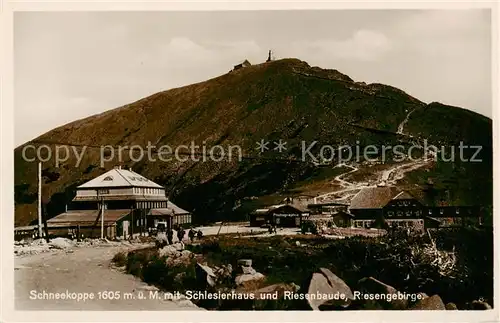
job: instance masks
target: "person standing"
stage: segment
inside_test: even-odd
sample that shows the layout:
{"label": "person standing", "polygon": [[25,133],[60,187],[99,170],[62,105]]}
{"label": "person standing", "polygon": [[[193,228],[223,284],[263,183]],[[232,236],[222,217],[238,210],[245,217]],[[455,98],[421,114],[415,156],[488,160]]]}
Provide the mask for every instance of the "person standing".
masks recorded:
{"label": "person standing", "polygon": [[188,235],[192,243],[194,241],[195,235],[195,231],[192,227],[189,231]]}
{"label": "person standing", "polygon": [[167,231],[167,240],[169,245],[173,244],[173,233],[172,229],[169,228]]}
{"label": "person standing", "polygon": [[182,227],[179,226],[178,230],[177,231],[177,235],[179,242],[182,242],[185,232]]}

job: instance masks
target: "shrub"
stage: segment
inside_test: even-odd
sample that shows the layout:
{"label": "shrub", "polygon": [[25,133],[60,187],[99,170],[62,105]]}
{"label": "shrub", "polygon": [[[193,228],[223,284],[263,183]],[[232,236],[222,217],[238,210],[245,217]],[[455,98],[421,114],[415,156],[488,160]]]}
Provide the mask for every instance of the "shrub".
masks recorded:
{"label": "shrub", "polygon": [[126,265],[127,263],[127,255],[123,252],[119,252],[113,257],[112,261],[116,266],[121,267]]}
{"label": "shrub", "polygon": [[132,251],[128,253],[127,259],[126,268],[127,273],[143,278],[143,269],[149,262],[153,257],[158,257],[158,251],[154,248],[146,248]]}

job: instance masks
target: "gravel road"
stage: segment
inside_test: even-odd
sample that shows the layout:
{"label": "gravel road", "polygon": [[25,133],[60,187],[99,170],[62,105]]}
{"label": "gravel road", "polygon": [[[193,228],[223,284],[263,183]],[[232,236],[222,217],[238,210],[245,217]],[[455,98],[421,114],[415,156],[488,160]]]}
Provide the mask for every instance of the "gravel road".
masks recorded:
{"label": "gravel road", "polygon": [[[150,298],[150,292],[156,289],[144,283],[134,276],[125,274],[110,267],[112,257],[121,250],[129,250],[134,247],[115,246],[97,247],[88,247],[75,248],[70,252],[62,251],[44,253],[15,259],[15,302],[16,310],[117,310],[121,311],[132,310],[148,310],[152,311],[175,310],[199,310],[190,301],[165,299],[162,292],[159,299]],[[61,293],[67,295],[66,290],[72,297],[71,293],[79,293],[80,297],[94,295],[94,299],[89,299],[85,301],[72,299],[39,299],[48,297],[41,293]],[[113,292],[111,297],[105,292]],[[114,295],[116,299],[110,299]],[[140,299],[142,295],[145,299]]]}

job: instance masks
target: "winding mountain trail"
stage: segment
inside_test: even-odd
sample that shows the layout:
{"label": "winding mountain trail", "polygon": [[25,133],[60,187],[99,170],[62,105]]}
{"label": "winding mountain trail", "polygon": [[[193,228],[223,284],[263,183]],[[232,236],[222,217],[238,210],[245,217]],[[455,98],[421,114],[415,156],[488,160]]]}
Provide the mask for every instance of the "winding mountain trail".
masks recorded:
{"label": "winding mountain trail", "polygon": [[387,170],[384,170],[381,174],[381,179],[380,177],[381,182],[387,185],[393,185],[399,180],[404,178],[405,174],[412,171],[427,165],[432,160],[424,158],[420,158],[411,162],[396,166]]}
{"label": "winding mountain trail", "polygon": [[350,198],[351,198],[363,188],[375,187],[378,185],[395,185],[397,181],[403,179],[406,173],[428,165],[431,159],[421,158],[416,160],[401,164],[400,163],[382,171],[378,172],[377,180],[366,182],[350,182],[344,179],[347,176],[359,170],[360,168],[345,164],[342,164],[336,167],[342,166],[351,168],[351,170],[336,176],[333,181],[339,182],[342,189],[329,192],[316,197],[316,203],[327,202],[329,201],[344,202],[348,203]]}
{"label": "winding mountain trail", "polygon": [[404,129],[404,127],[408,121],[410,116],[416,109],[416,108],[409,111],[405,118],[398,126],[397,134],[401,134],[402,136]]}
{"label": "winding mountain trail", "polygon": [[355,184],[344,180],[343,177],[344,177],[359,170],[359,168],[349,165],[343,163],[336,166],[337,167],[347,167],[351,168],[351,171],[346,172],[336,176],[334,179],[335,181],[339,182],[342,187],[349,187],[354,185]]}

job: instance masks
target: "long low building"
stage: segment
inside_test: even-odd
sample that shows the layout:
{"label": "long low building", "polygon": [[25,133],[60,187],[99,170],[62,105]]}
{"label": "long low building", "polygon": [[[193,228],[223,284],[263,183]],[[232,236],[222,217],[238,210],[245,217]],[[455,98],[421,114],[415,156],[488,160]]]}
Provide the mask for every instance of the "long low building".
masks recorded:
{"label": "long low building", "polygon": [[352,199],[348,211],[354,215],[354,219],[353,223],[355,227],[363,227],[367,228],[380,226],[384,223],[390,226],[396,226],[421,230],[428,227],[440,227],[450,225],[464,225],[468,223],[481,224],[482,220],[480,208],[476,206],[456,206],[445,205],[429,206],[420,199],[416,197],[408,191],[401,190],[393,186],[381,186],[364,188]]}

